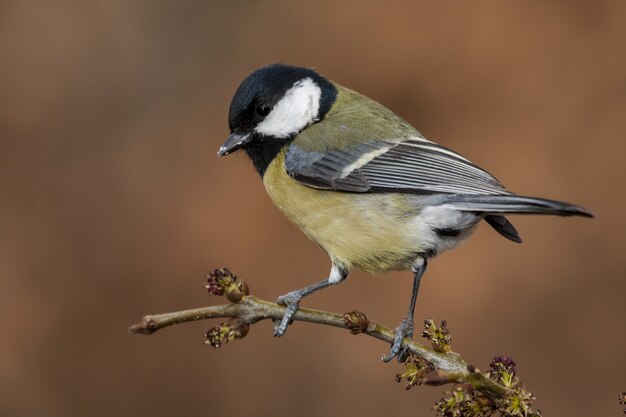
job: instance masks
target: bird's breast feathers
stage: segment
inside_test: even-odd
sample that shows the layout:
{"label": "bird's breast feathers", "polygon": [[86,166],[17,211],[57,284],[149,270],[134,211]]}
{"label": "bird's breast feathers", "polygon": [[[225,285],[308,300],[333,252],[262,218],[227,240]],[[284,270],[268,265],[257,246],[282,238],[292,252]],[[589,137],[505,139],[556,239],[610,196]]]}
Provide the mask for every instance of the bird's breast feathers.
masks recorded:
{"label": "bird's breast feathers", "polygon": [[423,253],[431,254],[447,248],[446,245],[456,245],[460,238],[450,239],[443,239],[438,235],[432,222],[442,221],[443,217],[423,210],[415,196],[398,193],[351,193],[317,189],[302,184],[288,175],[285,166],[286,148],[272,162],[264,175],[263,180],[267,192],[277,207],[311,239],[326,251],[333,261],[350,268],[354,267],[369,272],[378,272],[409,269],[417,256]]}

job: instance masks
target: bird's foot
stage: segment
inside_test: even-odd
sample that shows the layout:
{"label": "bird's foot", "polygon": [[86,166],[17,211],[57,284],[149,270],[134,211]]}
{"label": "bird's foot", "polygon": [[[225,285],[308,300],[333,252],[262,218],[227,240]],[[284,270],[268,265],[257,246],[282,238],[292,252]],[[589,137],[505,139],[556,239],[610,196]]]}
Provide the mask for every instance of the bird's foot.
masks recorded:
{"label": "bird's foot", "polygon": [[401,364],[406,361],[410,352],[406,345],[404,347],[402,344],[405,337],[412,337],[414,329],[413,317],[407,316],[395,330],[395,335],[394,340],[388,355],[383,356],[383,362],[390,362],[395,356]]}
{"label": "bird's foot", "polygon": [[274,326],[274,336],[277,337],[283,336],[292,320],[299,308],[299,303],[302,297],[298,291],[294,291],[277,298],[277,304],[284,305],[286,306],[285,314],[281,320],[276,322]]}

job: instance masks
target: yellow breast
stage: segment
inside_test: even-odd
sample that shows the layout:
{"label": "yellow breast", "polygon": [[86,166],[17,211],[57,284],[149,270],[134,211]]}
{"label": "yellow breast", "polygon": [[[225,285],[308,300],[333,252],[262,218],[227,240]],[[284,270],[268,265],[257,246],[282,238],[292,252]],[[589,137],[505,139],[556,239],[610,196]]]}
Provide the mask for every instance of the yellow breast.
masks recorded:
{"label": "yellow breast", "polygon": [[326,251],[332,260],[350,268],[354,267],[370,272],[378,272],[409,269],[417,254],[426,249],[419,244],[420,224],[415,223],[416,208],[409,205],[405,196],[401,194],[369,194],[347,193],[315,189],[301,184],[287,175],[284,166],[285,149],[270,164],[263,178],[265,188],[276,206],[311,239]]}

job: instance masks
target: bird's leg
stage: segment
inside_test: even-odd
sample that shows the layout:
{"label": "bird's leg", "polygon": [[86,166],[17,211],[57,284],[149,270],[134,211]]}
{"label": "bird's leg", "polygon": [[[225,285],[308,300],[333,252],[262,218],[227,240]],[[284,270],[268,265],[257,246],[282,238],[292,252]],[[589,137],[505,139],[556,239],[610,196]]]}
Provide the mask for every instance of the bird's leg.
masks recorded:
{"label": "bird's leg", "polygon": [[284,315],[281,321],[275,323],[274,330],[274,336],[277,337],[282,336],[286,331],[288,326],[291,322],[299,307],[299,303],[302,298],[316,291],[338,283],[342,281],[347,277],[348,273],[347,269],[333,263],[329,278],[296,291],[293,291],[277,298],[277,303],[284,305],[287,307]]}
{"label": "bird's leg", "polygon": [[412,295],[409,308],[407,315],[400,325],[395,330],[395,335],[393,344],[388,355],[383,356],[383,361],[388,362],[397,356],[399,362],[404,362],[408,355],[407,347],[402,348],[402,343],[405,337],[412,337],[414,329],[414,323],[413,319],[416,301],[419,289],[420,282],[426,268],[427,262],[425,258],[418,258],[413,265],[413,284]]}

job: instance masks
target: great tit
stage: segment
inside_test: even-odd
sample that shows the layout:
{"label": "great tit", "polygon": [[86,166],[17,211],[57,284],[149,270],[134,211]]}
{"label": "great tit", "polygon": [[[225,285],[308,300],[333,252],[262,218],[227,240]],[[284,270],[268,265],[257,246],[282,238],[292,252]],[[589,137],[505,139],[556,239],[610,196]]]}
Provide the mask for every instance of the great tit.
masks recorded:
{"label": "great tit", "polygon": [[412,270],[413,286],[407,315],[395,331],[395,338],[385,362],[405,352],[401,342],[414,333],[413,315],[420,282],[430,258],[457,246],[484,220],[505,238],[520,244],[522,238],[504,214],[542,214],[593,217],[585,208],[558,201],[516,195],[508,190],[493,176],[456,152],[428,140],[407,122],[377,102],[327,79],[311,69],[278,64],[273,64],[256,70],[240,84],[231,102],[228,119],[231,134],[217,152],[220,157],[244,149],[262,179],[267,192],[276,206],[330,257],[333,266],[327,279],[279,297],[277,302],[286,306],[284,317],[274,325],[274,336],[283,335],[298,309],[302,298],[316,291],[342,282],[353,268],[373,273],[397,270]]}

